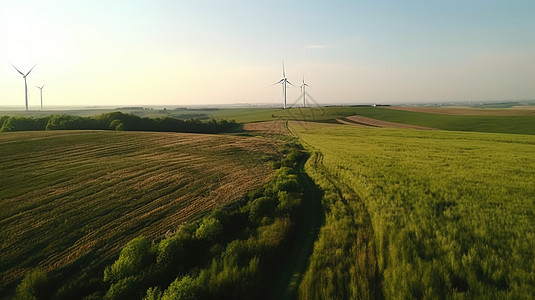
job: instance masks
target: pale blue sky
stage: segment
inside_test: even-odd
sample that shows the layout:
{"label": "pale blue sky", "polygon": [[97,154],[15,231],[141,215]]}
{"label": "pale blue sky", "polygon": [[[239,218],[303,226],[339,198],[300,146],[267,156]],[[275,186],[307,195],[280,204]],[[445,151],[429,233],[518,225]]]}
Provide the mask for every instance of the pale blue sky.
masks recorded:
{"label": "pale blue sky", "polygon": [[[9,64],[10,61],[22,71],[29,70],[34,63],[39,64],[28,77],[31,107],[37,108],[39,102],[37,85],[45,84],[45,105],[173,105],[251,103],[282,103],[281,87],[270,85],[281,78],[281,63],[285,60],[287,77],[293,84],[299,84],[305,74],[312,95],[321,103],[371,103],[472,101],[535,99],[535,1],[320,1],[74,1],[0,0],[0,105],[24,105],[23,79]],[[289,89],[289,103],[299,96],[299,89]]]}

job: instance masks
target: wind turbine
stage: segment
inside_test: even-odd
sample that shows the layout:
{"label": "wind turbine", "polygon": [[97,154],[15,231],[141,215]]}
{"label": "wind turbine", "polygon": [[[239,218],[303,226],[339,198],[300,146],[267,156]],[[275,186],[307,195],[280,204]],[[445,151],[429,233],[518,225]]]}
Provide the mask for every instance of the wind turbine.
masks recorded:
{"label": "wind turbine", "polygon": [[23,73],[12,64],[10,63],[16,70],[17,71],[23,76],[25,84],[25,107],[27,112],[28,110],[28,93],[26,77],[27,77],[36,65],[35,65],[25,74]]}
{"label": "wind turbine", "polygon": [[300,86],[302,90],[303,103],[303,107],[306,107],[306,87],[309,87],[309,85],[305,83],[304,74],[303,77],[303,84],[301,85]]}
{"label": "wind turbine", "polygon": [[295,87],[294,85],[290,83],[286,77],[285,73],[284,62],[283,60],[283,78],[279,81],[272,85],[281,84],[282,84],[283,90],[284,105],[284,109],[286,109],[287,97],[287,91],[286,93],[287,84],[289,84]]}
{"label": "wind turbine", "polygon": [[43,108],[43,89],[45,85],[40,86],[42,87],[36,86],[36,87],[40,89],[40,93],[41,107],[41,111]]}

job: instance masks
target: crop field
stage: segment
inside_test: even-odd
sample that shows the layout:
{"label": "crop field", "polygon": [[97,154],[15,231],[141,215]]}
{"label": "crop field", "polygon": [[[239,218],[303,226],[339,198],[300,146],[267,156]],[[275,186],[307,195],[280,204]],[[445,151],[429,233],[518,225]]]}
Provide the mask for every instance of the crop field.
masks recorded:
{"label": "crop field", "polygon": [[434,128],[453,131],[469,131],[499,133],[528,134],[535,135],[535,115],[505,116],[483,115],[454,115],[431,113],[398,110],[379,107],[359,107],[351,109],[351,111],[361,116],[390,122],[407,124]]}
{"label": "crop field", "polygon": [[289,134],[284,121],[267,121],[265,122],[247,123],[243,125],[243,130],[250,132],[262,133],[273,134],[278,134],[285,135]]}
{"label": "crop field", "polygon": [[533,255],[535,242],[535,137],[530,135],[517,135],[462,132],[429,131],[377,128],[366,128],[344,125],[290,123],[290,129],[316,154],[307,164],[307,171],[325,192],[326,222],[316,243],[310,266],[300,288],[302,298],[319,297],[336,298],[369,295],[379,292],[387,299],[430,298],[524,298],[535,293],[535,259]]}
{"label": "crop field", "polygon": [[392,106],[387,108],[391,109],[416,112],[431,113],[451,115],[474,115],[497,116],[535,116],[535,107],[525,105],[527,106],[519,106],[506,109],[496,109],[488,108],[484,109],[480,108],[472,108],[450,107],[433,107],[411,106]]}
{"label": "crop field", "polygon": [[109,112],[119,111],[141,117],[158,118],[194,119],[207,120],[211,118],[230,120],[234,120],[239,123],[283,121],[287,120],[304,121],[312,121],[328,123],[336,123],[338,119],[345,123],[348,117],[364,117],[389,122],[454,131],[468,131],[523,134],[535,134],[535,109],[495,109],[491,108],[463,109],[450,108],[446,109],[423,108],[383,107],[359,106],[341,106],[339,107],[318,107],[282,109],[276,108],[235,108],[177,109],[161,110],[139,109],[60,111],[5,112],[0,115],[32,117],[41,117],[53,114],[67,114],[87,117]]}
{"label": "crop field", "polygon": [[354,115],[358,108],[356,107],[317,107],[284,109],[280,108],[256,108],[230,108],[174,109],[106,109],[91,110],[37,111],[0,111],[0,116],[10,116],[39,117],[48,116],[52,114],[62,114],[87,117],[99,115],[104,113],[115,112],[119,111],[125,113],[132,114],[140,117],[157,118],[163,118],[168,117],[180,119],[195,119],[206,120],[212,118],[218,119],[233,120],[240,123],[258,122],[265,121],[296,120],[312,120],[319,121],[334,120],[338,118]]}
{"label": "crop field", "polygon": [[2,189],[0,196],[0,264],[1,292],[21,278],[28,269],[38,267],[46,272],[71,272],[83,263],[87,272],[103,267],[129,241],[141,234],[154,239],[173,231],[181,224],[217,207],[226,205],[268,181],[274,172],[270,162],[280,158],[280,142],[261,138],[221,135],[137,132],[58,131],[54,132],[20,132],[0,134],[0,185]]}
{"label": "crop field", "polygon": [[434,128],[425,127],[419,126],[400,123],[396,123],[384,121],[379,120],[356,115],[354,116],[350,116],[345,118],[345,120],[341,119],[338,119],[338,122],[348,125],[362,125],[375,127],[386,128],[400,128],[409,129],[430,130],[434,130]]}

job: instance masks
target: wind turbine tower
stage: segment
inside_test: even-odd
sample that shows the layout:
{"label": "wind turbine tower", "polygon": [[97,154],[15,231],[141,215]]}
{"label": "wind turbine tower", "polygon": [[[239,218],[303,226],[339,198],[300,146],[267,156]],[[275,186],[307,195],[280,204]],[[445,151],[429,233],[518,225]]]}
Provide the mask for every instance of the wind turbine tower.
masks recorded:
{"label": "wind turbine tower", "polygon": [[25,74],[18,69],[12,64],[10,63],[15,69],[17,71],[23,76],[25,84],[25,107],[27,112],[28,110],[28,93],[26,77],[27,77],[36,65],[35,65]]}
{"label": "wind turbine tower", "polygon": [[285,75],[284,61],[283,63],[283,77],[281,80],[274,84],[272,85],[281,84],[282,84],[283,90],[284,109],[286,109],[287,105],[287,91],[286,93],[287,84],[294,86],[293,84],[289,82]]}
{"label": "wind turbine tower", "polygon": [[41,111],[43,108],[43,89],[45,85],[40,86],[42,87],[36,86],[39,90],[40,88],[40,97],[41,103],[40,101],[41,107]]}
{"label": "wind turbine tower", "polygon": [[309,85],[305,83],[304,74],[303,76],[303,84],[300,86],[302,90],[303,103],[303,107],[306,107],[306,87],[309,87]]}

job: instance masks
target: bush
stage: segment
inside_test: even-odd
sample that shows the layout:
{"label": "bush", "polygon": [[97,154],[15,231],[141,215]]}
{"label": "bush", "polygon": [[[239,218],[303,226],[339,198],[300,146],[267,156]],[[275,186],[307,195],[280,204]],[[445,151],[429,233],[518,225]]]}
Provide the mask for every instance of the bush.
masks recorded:
{"label": "bush", "polygon": [[111,285],[109,289],[104,298],[104,299],[108,300],[123,299],[134,299],[136,290],[136,285],[138,281],[137,277],[133,276],[130,276],[122,279]]}
{"label": "bush", "polygon": [[195,235],[197,239],[210,241],[214,241],[221,234],[223,230],[223,228],[221,224],[218,220],[213,217],[208,217],[203,219],[202,223],[196,231]]}
{"label": "bush", "polygon": [[281,245],[285,238],[287,237],[290,230],[290,226],[291,222],[289,218],[278,218],[270,225],[258,227],[258,239],[257,243],[259,247],[270,249],[275,248]]}
{"label": "bush", "polygon": [[162,300],[175,300],[182,299],[186,300],[190,299],[193,300],[198,299],[197,295],[200,287],[195,279],[188,275],[183,277],[179,280],[178,278],[173,282],[170,285],[164,292]]}
{"label": "bush", "polygon": [[38,269],[34,269],[36,270],[29,271],[24,277],[21,283],[17,286],[16,293],[16,299],[24,300],[37,299],[42,296],[46,289],[47,285],[47,277],[45,273]]}
{"label": "bush", "polygon": [[134,275],[146,259],[150,251],[150,241],[145,237],[139,237],[129,242],[124,248],[123,248],[117,261],[115,261],[113,265],[106,267],[104,274],[104,281],[109,282],[116,282],[124,278]]}
{"label": "bush", "polygon": [[269,197],[264,196],[256,199],[249,204],[249,217],[250,221],[255,223],[260,221],[264,217],[271,217],[273,214],[277,205],[277,201]]}
{"label": "bush", "polygon": [[144,300],[160,300],[162,297],[162,293],[159,287],[153,287],[148,289],[146,295],[143,299]]}

